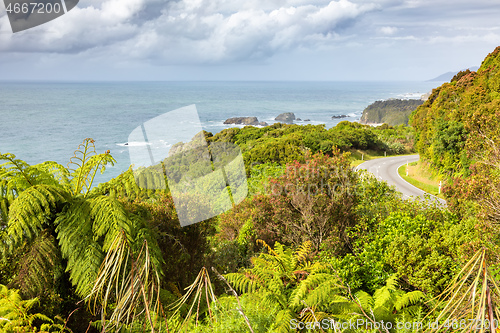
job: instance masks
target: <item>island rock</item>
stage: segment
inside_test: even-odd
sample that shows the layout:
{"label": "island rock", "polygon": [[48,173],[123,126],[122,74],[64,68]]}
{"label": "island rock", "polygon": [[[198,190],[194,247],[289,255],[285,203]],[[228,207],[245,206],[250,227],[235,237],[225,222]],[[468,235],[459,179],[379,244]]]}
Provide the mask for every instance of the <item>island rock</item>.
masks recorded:
{"label": "island rock", "polygon": [[257,117],[232,117],[234,118],[230,118],[225,121],[224,120],[224,124],[229,124],[248,125],[258,125],[260,124]]}
{"label": "island rock", "polygon": [[296,119],[295,114],[291,112],[286,112],[288,113],[283,113],[279,115],[275,118],[276,121],[289,124],[292,124],[294,119]]}

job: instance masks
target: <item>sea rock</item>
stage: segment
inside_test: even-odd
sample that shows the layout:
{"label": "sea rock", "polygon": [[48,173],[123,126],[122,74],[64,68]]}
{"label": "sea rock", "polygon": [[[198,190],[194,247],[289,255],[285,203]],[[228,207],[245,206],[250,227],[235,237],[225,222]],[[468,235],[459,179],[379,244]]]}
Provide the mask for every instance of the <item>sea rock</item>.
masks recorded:
{"label": "sea rock", "polygon": [[346,118],[349,116],[345,115],[335,115],[330,118],[332,119],[337,119]]}
{"label": "sea rock", "polygon": [[233,124],[252,125],[259,125],[259,122],[257,117],[232,117],[234,118],[230,118],[225,121],[224,120],[224,124]]}
{"label": "sea rock", "polygon": [[296,118],[296,121],[302,121],[302,119],[300,118]]}
{"label": "sea rock", "polygon": [[309,120],[311,119],[305,119],[302,121],[307,122],[311,121]]}
{"label": "sea rock", "polygon": [[279,115],[275,118],[276,121],[289,124],[292,124],[294,119],[296,119],[295,114],[291,112],[286,112],[288,113],[283,113]]}
{"label": "sea rock", "polygon": [[260,121],[258,125],[261,126],[269,126],[267,122],[261,121],[261,123]]}

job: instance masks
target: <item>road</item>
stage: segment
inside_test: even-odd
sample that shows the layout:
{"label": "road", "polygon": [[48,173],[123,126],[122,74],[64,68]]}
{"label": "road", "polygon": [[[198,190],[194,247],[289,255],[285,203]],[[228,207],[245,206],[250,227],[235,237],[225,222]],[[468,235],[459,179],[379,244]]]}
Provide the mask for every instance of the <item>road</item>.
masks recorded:
{"label": "road", "polygon": [[[386,181],[389,185],[393,185],[403,194],[403,198],[418,197],[423,198],[425,194],[429,194],[412,185],[404,180],[398,173],[398,168],[404,164],[414,162],[419,160],[419,155],[404,155],[406,156],[385,157],[387,158],[374,159],[363,163],[356,167],[357,170],[366,170],[374,175],[378,179]],[[431,195],[431,198],[437,200],[444,205],[446,205],[446,201]]]}

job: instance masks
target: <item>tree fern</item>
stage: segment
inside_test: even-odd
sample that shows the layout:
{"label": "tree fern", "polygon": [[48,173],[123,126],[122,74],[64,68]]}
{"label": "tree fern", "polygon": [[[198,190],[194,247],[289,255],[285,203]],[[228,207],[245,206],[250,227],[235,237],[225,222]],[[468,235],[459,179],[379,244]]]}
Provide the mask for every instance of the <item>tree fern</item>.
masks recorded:
{"label": "tree fern", "polygon": [[[111,326],[146,313],[146,319],[154,317],[153,313],[158,307],[156,293],[158,289],[161,263],[161,256],[155,236],[140,217],[128,212],[117,198],[91,188],[97,171],[103,172],[108,164],[116,162],[108,152],[97,155],[93,139],[85,139],[71,159],[67,169],[53,161],[31,166],[8,153],[0,156],[0,187],[0,217],[7,227],[2,234],[2,254],[24,251],[26,266],[20,276],[27,277],[28,272],[43,270],[48,273],[55,262],[52,255],[43,254],[56,253],[66,260],[66,269],[78,295],[101,303],[102,317],[115,322]],[[47,277],[43,274],[30,274],[29,279],[18,281],[20,285],[31,279],[37,293],[49,286]],[[57,240],[57,248],[43,247],[46,235],[54,235]],[[107,306],[113,302],[117,308],[110,318],[105,317]],[[30,259],[35,257],[42,261]]]}
{"label": "tree fern", "polygon": [[[269,251],[251,259],[253,267],[237,273],[226,274],[226,279],[238,290],[244,293],[248,292],[257,294],[262,305],[276,310],[277,312],[273,327],[276,332],[288,332],[290,327],[290,320],[299,318],[304,321],[314,320],[311,311],[315,312],[317,308],[326,309],[333,296],[341,290],[339,279],[323,265],[319,263],[312,264],[307,260],[311,254],[312,246],[311,242],[305,242],[295,251],[278,243],[272,249],[266,244],[262,242]],[[322,319],[328,315],[320,310]],[[308,311],[304,311],[307,307]]]}

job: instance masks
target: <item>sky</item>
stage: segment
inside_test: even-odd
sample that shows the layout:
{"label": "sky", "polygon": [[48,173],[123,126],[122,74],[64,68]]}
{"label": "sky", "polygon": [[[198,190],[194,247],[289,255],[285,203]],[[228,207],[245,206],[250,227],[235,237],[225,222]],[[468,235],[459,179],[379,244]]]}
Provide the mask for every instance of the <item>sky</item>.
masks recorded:
{"label": "sky", "polygon": [[210,80],[387,81],[420,81],[427,80],[449,71],[456,71],[481,64],[482,60],[500,44],[500,0],[380,0],[176,0],[81,0],[75,8],[59,18],[34,28],[16,33],[12,32],[4,5],[0,2],[0,80],[74,80],[78,81],[109,80],[113,81],[158,80]]}

